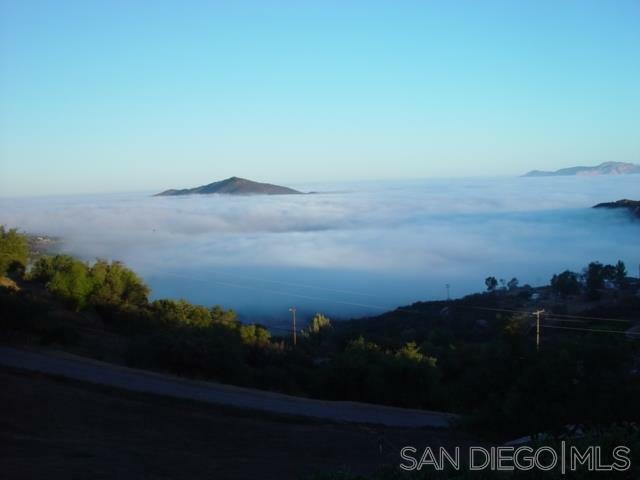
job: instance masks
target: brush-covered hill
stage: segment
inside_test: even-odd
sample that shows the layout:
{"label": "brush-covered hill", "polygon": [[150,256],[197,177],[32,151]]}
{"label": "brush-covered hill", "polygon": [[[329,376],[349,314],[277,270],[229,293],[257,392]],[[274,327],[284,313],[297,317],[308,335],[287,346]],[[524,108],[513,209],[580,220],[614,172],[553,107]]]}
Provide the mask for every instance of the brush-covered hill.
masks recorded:
{"label": "brush-covered hill", "polygon": [[622,199],[614,202],[609,202],[597,204],[592,208],[605,209],[622,209],[626,210],[633,216],[640,219],[640,201],[626,199]]}
{"label": "brush-covered hill", "polygon": [[591,176],[610,175],[633,174],[640,174],[640,165],[622,162],[605,162],[596,166],[579,166],[561,169],[554,171],[549,171],[533,170],[522,176],[529,177],[564,176]]}
{"label": "brush-covered hill", "polygon": [[215,182],[197,187],[184,189],[170,189],[157,194],[154,196],[175,196],[197,194],[216,194],[239,195],[280,195],[301,194],[303,193],[287,187],[264,183],[256,182],[246,179],[233,176],[224,180]]}

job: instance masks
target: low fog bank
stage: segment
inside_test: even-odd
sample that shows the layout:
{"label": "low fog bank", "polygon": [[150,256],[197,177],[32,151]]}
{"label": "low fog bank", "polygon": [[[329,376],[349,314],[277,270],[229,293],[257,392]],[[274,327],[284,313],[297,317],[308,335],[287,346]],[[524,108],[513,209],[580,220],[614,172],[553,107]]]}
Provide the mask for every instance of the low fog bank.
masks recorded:
{"label": "low fog bank", "polygon": [[306,191],[335,192],[301,196],[220,196],[152,197],[147,194],[132,194],[0,199],[0,223],[31,232],[62,237],[61,249],[91,261],[96,257],[121,260],[141,274],[151,286],[155,297],[181,297],[204,304],[220,304],[237,309],[244,318],[271,322],[286,321],[289,306],[295,305],[303,312],[321,311],[336,317],[369,315],[419,300],[445,298],[445,283],[451,284],[451,294],[456,297],[482,289],[485,276],[520,279],[521,283],[545,284],[553,272],[581,268],[590,261],[614,262],[621,258],[635,275],[640,259],[640,222],[633,221],[622,212],[589,209],[596,203],[624,198],[640,198],[640,175],[618,177],[467,179],[293,186]]}

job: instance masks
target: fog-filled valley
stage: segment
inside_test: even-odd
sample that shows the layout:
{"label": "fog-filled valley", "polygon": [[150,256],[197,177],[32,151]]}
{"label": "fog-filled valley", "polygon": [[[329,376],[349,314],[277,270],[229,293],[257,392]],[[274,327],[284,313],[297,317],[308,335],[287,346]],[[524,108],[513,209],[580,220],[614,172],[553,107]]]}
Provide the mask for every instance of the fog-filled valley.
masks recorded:
{"label": "fog-filled valley", "polygon": [[153,297],[185,298],[193,302],[236,309],[243,319],[275,324],[288,322],[288,308],[295,305],[303,315],[320,311],[337,319],[371,315],[419,300],[447,298],[446,283],[453,298],[484,289],[484,278],[490,275],[536,285],[548,282],[552,274],[566,269],[579,270],[592,260],[610,263],[622,259],[634,275],[640,260],[640,224],[621,211],[590,209],[595,203],[640,197],[639,175],[614,177],[444,179],[338,184],[298,184],[291,187],[316,193],[308,195],[251,196],[195,195],[183,197],[151,197],[154,192],[0,199],[0,223],[31,233],[60,237],[56,249],[90,260],[97,258],[120,260],[139,273],[152,288]]}

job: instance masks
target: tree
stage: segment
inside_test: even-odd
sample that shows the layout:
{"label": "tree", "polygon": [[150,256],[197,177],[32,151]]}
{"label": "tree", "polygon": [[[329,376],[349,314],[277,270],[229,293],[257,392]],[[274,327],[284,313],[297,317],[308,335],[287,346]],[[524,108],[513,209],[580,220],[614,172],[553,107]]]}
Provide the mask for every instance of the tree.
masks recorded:
{"label": "tree", "polygon": [[626,285],[626,281],[627,273],[626,267],[623,261],[619,260],[615,266],[614,275],[614,280],[618,288],[622,288]]}
{"label": "tree", "polygon": [[214,323],[230,327],[234,327],[238,325],[237,314],[233,309],[225,310],[219,305],[216,305],[210,309],[212,320]]}
{"label": "tree", "polygon": [[263,347],[269,344],[271,336],[269,331],[265,328],[261,326],[253,324],[241,325],[239,328],[240,337],[243,344],[256,347]]}
{"label": "tree", "polygon": [[498,282],[496,278],[492,276],[485,278],[485,284],[489,292],[493,292],[496,288],[498,284]]}
{"label": "tree", "polygon": [[427,356],[420,352],[420,348],[417,346],[416,342],[408,342],[395,353],[396,358],[408,360],[416,362],[427,362],[431,367],[435,367],[437,362],[435,358]]}
{"label": "tree", "polygon": [[91,297],[91,303],[95,305],[120,305],[125,304],[141,306],[147,304],[150,290],[138,276],[132,271],[119,262],[113,262],[110,264],[103,260],[99,260],[91,267],[90,274],[94,284],[94,290]]}
{"label": "tree", "polygon": [[48,289],[53,293],[72,302],[76,308],[83,308],[88,305],[120,307],[125,306],[143,306],[147,304],[150,290],[136,274],[119,262],[109,263],[103,260],[99,260],[91,267],[67,255],[57,255],[53,257],[40,257],[33,266],[29,274],[31,279],[46,284]]}
{"label": "tree", "polygon": [[5,230],[4,226],[0,225],[0,275],[4,275],[8,273],[13,273],[17,271],[24,271],[28,262],[29,250],[27,238],[25,235],[19,234],[16,229]]}
{"label": "tree", "polygon": [[30,270],[29,275],[31,279],[39,282],[46,283],[52,280],[56,272],[68,270],[76,260],[72,257],[68,255],[57,255],[53,257],[45,256],[38,259]]}
{"label": "tree", "polygon": [[179,325],[199,327],[207,327],[213,324],[211,313],[205,306],[193,305],[182,299],[178,300],[162,299],[151,302],[151,309],[154,316],[159,320],[169,325]]}
{"label": "tree", "polygon": [[507,288],[512,291],[513,290],[515,290],[518,286],[519,282],[517,278],[513,277],[507,284]]}
{"label": "tree", "polygon": [[581,285],[578,278],[578,273],[567,270],[558,275],[554,274],[551,280],[551,287],[554,292],[566,296],[579,294],[581,290]]}
{"label": "tree", "polygon": [[609,272],[605,268],[600,262],[591,262],[585,271],[587,294],[590,299],[596,299],[600,297],[599,291],[604,287],[604,282]]}
{"label": "tree", "polygon": [[312,319],[305,331],[308,334],[318,334],[323,330],[332,328],[331,324],[330,319],[319,313],[317,313]]}
{"label": "tree", "polygon": [[54,271],[52,276],[47,285],[47,289],[57,296],[68,302],[76,311],[86,307],[90,296],[94,286],[89,274],[87,265],[79,261],[71,259],[71,261],[60,265],[60,267]]}

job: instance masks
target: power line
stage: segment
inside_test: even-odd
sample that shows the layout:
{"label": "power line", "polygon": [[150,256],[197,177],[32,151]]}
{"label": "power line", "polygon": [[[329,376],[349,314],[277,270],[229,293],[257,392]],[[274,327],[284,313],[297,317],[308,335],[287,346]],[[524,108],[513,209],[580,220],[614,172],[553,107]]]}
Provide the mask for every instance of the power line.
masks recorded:
{"label": "power line", "polygon": [[585,321],[581,320],[569,319],[559,319],[554,317],[546,316],[545,319],[546,320],[558,322],[574,323],[585,324]]}
{"label": "power line", "polygon": [[297,287],[302,288],[313,289],[346,294],[370,297],[376,297],[376,294],[358,292],[350,290],[338,289],[294,282],[289,282],[277,280],[270,280],[258,277],[227,272],[221,271],[216,271],[215,274],[257,281],[260,282],[277,284]]}
{"label": "power line", "polygon": [[553,316],[558,317],[578,319],[584,320],[603,321],[622,322],[626,323],[631,322],[634,320],[603,317],[577,316],[579,315],[556,314],[554,312]]}
{"label": "power line", "polygon": [[393,307],[369,304],[336,300],[289,292],[285,292],[246,285],[242,285],[234,283],[185,276],[177,274],[166,274],[176,277],[189,279],[206,283],[210,283],[229,287],[263,292],[278,295],[318,301],[358,307],[375,309],[383,311],[393,310]]}
{"label": "power line", "polygon": [[[550,313],[554,317],[558,317],[583,320],[602,321],[624,322],[625,323],[634,322],[637,320],[602,317],[595,317],[574,315],[562,314]],[[482,307],[472,306],[466,306],[462,305],[458,308],[467,308],[481,310],[501,312],[512,313],[530,314],[532,312],[524,310],[507,309],[499,308]]]}
{"label": "power line", "polygon": [[[207,283],[212,283],[224,286],[235,288],[259,291],[276,295],[285,296],[330,303],[364,308],[378,310],[387,313],[401,312],[423,316],[428,315],[428,312],[408,308],[379,305],[365,303],[336,300],[289,292],[285,292],[246,285],[241,285],[234,283],[224,282],[217,280],[210,280],[176,274],[167,274],[180,278],[184,278]],[[549,319],[557,321],[565,321],[569,322],[569,319],[595,321],[608,321],[624,323],[632,323],[636,320],[600,317],[583,316],[551,313]],[[515,313],[529,315],[535,314],[535,312],[524,310],[460,305],[456,305],[452,308],[464,308],[496,312]],[[295,285],[293,282],[288,284]]]}
{"label": "power line", "polygon": [[568,330],[589,332],[598,333],[612,333],[629,335],[634,336],[640,336],[640,332],[632,332],[621,330],[611,330],[597,329],[593,329],[574,327],[570,327],[545,325],[545,328],[557,329]]}

